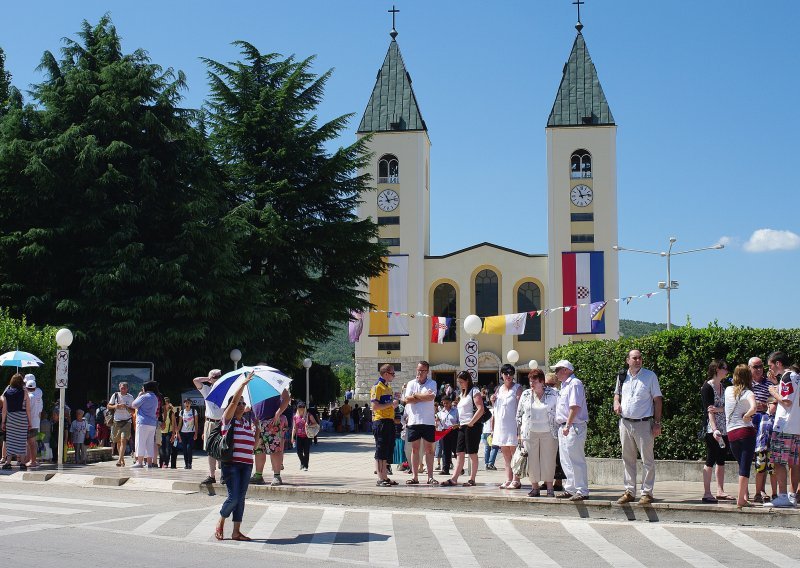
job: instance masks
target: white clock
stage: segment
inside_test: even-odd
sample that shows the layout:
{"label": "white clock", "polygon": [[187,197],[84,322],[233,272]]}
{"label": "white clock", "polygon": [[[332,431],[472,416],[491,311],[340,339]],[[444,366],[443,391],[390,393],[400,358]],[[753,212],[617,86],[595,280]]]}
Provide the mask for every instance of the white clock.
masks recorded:
{"label": "white clock", "polygon": [[579,207],[585,207],[592,203],[593,197],[593,192],[592,188],[586,185],[580,184],[573,187],[570,193],[570,196],[572,203]]}
{"label": "white clock", "polygon": [[391,189],[386,189],[378,194],[377,203],[378,207],[383,211],[387,212],[394,211],[399,205],[399,194],[395,191]]}

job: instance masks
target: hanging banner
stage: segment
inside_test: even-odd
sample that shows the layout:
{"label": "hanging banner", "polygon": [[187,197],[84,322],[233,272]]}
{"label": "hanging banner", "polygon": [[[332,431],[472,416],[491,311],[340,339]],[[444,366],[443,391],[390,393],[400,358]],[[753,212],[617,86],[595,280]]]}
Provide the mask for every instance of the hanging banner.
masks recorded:
{"label": "hanging banner", "polygon": [[370,313],[369,336],[409,336],[408,321],[408,263],[409,259],[408,255],[390,255],[383,259],[391,266],[379,276],[370,279],[370,301],[380,313]]}
{"label": "hanging banner", "polygon": [[592,252],[562,252],[562,274],[564,311],[563,316],[563,331],[564,335],[583,334],[600,334],[605,333],[604,309],[600,311],[598,320],[593,318],[591,305],[604,301],[604,254],[601,250]]}

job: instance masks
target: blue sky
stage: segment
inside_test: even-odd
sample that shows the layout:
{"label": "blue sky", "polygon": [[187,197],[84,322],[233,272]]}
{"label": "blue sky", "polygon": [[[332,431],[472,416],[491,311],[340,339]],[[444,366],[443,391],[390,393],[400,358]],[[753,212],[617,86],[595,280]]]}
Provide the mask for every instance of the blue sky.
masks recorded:
{"label": "blue sky", "polygon": [[[800,308],[796,292],[800,287],[800,191],[791,164],[798,162],[798,79],[794,26],[800,18],[798,3],[782,0],[770,4],[741,0],[674,0],[654,4],[630,0],[587,0],[582,8],[583,32],[618,127],[619,244],[628,247],[663,251],[671,235],[677,237],[676,251],[726,242],[726,249],[673,257],[672,278],[681,284],[672,297],[672,323],[701,326],[713,321],[758,327],[797,327]],[[547,253],[545,124],[575,35],[576,10],[569,0],[479,2],[475,0],[398,0],[397,37],[431,138],[432,254],[443,254],[484,240],[530,253]],[[208,90],[201,56],[228,62],[238,56],[230,42],[243,38],[265,52],[316,56],[316,71],[335,68],[319,117],[355,114],[341,143],[351,142],[389,44],[390,3],[371,0],[211,1],[61,2],[46,0],[36,3],[14,2],[3,7],[0,38],[15,85],[23,89],[42,78],[35,70],[45,50],[58,51],[63,36],[74,36],[84,18],[93,23],[108,10],[128,51],[143,47],[157,64],[185,71],[188,77],[187,106],[200,106]],[[656,291],[658,280],[666,280],[666,261],[656,256],[620,252],[621,296]],[[621,306],[621,318],[663,322],[667,319],[664,293]]]}

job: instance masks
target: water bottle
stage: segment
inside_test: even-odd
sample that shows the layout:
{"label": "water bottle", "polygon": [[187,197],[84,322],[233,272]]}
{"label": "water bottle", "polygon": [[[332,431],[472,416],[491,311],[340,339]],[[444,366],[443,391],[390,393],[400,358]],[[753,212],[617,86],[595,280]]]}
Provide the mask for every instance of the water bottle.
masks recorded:
{"label": "water bottle", "polygon": [[725,441],[721,434],[717,441],[721,449],[724,449],[725,447]]}

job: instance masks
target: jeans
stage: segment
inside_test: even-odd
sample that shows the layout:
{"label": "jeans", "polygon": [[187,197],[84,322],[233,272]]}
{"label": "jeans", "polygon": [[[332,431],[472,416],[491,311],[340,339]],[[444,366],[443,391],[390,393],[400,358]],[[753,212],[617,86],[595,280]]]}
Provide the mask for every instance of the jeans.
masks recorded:
{"label": "jeans", "polygon": [[253,467],[252,464],[247,464],[235,462],[224,462],[222,465],[222,474],[226,481],[228,495],[220,510],[220,517],[227,518],[232,514],[234,523],[239,523],[242,521],[245,504],[245,499]]}
{"label": "jeans", "polygon": [[481,436],[484,444],[485,450],[485,465],[494,465],[499,450],[499,446],[490,446],[488,443],[488,437],[492,434],[488,433],[483,433]]}
{"label": "jeans", "polygon": [[171,437],[171,433],[165,433],[161,432],[161,444],[159,448],[159,466],[164,466],[168,465],[171,451],[172,447],[170,439]]}
{"label": "jeans", "polygon": [[299,458],[301,467],[308,468],[309,464],[309,456],[312,439],[306,437],[298,436],[296,438],[297,454]]}
{"label": "jeans", "polygon": [[193,453],[194,437],[194,432],[180,432],[180,435],[182,446],[185,466],[190,467],[192,466]]}

